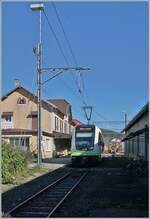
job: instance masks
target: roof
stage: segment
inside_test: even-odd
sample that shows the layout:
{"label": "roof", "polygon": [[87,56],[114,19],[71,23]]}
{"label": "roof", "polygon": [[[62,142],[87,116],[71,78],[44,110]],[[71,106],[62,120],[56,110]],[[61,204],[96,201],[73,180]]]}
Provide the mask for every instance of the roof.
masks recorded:
{"label": "roof", "polygon": [[148,126],[145,126],[145,127],[141,129],[134,132],[132,132],[124,138],[121,140],[124,141],[131,139],[136,136],[137,136],[146,132],[148,132],[149,129]]}
{"label": "roof", "polygon": [[72,125],[75,126],[82,124],[83,124],[83,123],[76,119],[72,119]]}
{"label": "roof", "polygon": [[[22,86],[20,85],[16,87],[12,90],[7,93],[2,97],[2,101],[4,100],[10,95],[14,92],[17,91],[22,91],[25,93],[23,94],[24,96],[26,92],[27,97],[33,98],[36,103],[37,103],[37,101],[38,97],[36,95],[25,88]],[[48,110],[49,111],[53,110],[57,113],[61,114],[61,116],[64,116],[64,114],[57,106],[50,102],[43,100],[42,101],[42,107]]]}
{"label": "roof", "polygon": [[126,127],[127,128],[125,128],[121,131],[123,132],[127,130],[132,126],[146,113],[148,113],[149,107],[149,102],[147,102],[143,107],[133,118],[128,124]]}
{"label": "roof", "polygon": [[55,105],[56,107],[57,105],[57,107],[64,115],[68,115],[68,114],[72,117],[71,109],[71,105],[64,99],[49,99],[48,102]]}

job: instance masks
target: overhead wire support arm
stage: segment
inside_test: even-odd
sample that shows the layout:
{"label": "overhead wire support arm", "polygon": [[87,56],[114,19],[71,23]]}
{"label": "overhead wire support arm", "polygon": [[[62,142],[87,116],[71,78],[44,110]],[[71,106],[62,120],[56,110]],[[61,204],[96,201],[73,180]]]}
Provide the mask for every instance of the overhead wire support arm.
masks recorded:
{"label": "overhead wire support arm", "polygon": [[40,84],[43,85],[49,81],[60,75],[60,74],[64,72],[62,71],[60,72],[59,72],[55,75],[46,80],[42,83]]}
{"label": "overhead wire support arm", "polygon": [[59,67],[55,68],[51,68],[53,67],[49,68],[42,68],[41,71],[44,71],[45,70],[54,72],[59,71],[58,73],[48,79],[42,83],[40,84],[43,85],[52,79],[60,75],[61,74],[65,71],[69,71],[73,70],[74,71],[78,71],[80,68],[80,71],[89,70],[91,69],[89,68],[84,68],[80,67],[74,68],[73,67],[67,68],[68,67],[64,68]]}
{"label": "overhead wire support arm", "polygon": [[54,71],[52,72],[57,71],[73,71],[71,70],[76,71],[85,71],[90,70],[90,68],[76,67],[62,67],[64,68],[60,67],[46,67],[48,68],[43,68],[41,69],[42,73],[44,71]]}

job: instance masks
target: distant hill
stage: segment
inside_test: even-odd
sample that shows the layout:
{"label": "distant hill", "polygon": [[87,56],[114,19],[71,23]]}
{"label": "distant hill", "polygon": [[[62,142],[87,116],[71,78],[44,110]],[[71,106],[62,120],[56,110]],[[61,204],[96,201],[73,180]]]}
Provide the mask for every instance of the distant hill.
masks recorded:
{"label": "distant hill", "polygon": [[109,144],[113,138],[115,138],[122,139],[124,136],[124,134],[118,132],[112,131],[114,130],[105,129],[101,128],[104,139],[105,144]]}

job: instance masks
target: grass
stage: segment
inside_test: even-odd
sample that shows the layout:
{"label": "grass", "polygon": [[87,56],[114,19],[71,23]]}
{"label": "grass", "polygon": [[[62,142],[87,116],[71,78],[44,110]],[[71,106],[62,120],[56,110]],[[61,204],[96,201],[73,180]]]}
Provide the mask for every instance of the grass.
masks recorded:
{"label": "grass", "polygon": [[41,175],[43,175],[47,173],[52,171],[51,169],[44,167],[35,166],[35,167],[30,168],[26,171],[19,175],[17,175],[13,183],[11,184],[6,184],[4,185],[3,183],[2,188],[3,192],[5,192],[15,186],[21,185],[22,184],[28,181]]}
{"label": "grass", "polygon": [[23,181],[30,177],[35,177],[33,176],[37,177],[35,176],[45,174],[51,171],[49,168],[36,166],[31,168],[30,168],[24,173],[16,178],[17,184],[19,183],[19,185],[22,181],[23,179]]}

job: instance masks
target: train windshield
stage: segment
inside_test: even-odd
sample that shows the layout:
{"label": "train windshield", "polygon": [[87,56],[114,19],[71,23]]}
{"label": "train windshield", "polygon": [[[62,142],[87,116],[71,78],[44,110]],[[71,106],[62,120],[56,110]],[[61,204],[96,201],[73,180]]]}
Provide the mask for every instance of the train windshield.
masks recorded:
{"label": "train windshield", "polygon": [[80,133],[76,133],[76,149],[79,150],[93,150],[94,148],[94,133],[92,132],[78,132]]}

